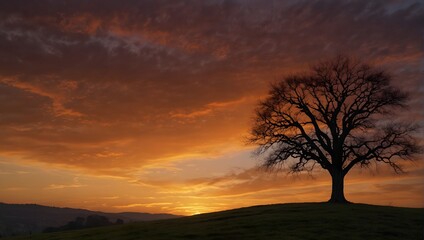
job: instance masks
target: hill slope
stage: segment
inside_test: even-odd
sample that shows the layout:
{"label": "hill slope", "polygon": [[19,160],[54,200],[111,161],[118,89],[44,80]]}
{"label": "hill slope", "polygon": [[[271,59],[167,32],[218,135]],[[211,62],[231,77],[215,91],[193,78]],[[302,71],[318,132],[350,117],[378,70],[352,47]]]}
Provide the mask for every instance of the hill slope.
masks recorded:
{"label": "hill slope", "polygon": [[[423,239],[424,215],[424,209],[418,209],[365,205],[364,204],[332,205],[324,203],[302,203],[300,204],[287,204],[258,206],[213,213],[204,214],[176,219],[154,221],[150,222],[132,223],[119,226],[105,227],[74,231],[34,235],[31,239],[38,240],[105,239],[123,240],[138,239],[228,239],[308,239],[382,239],[386,240],[393,239]],[[12,239],[26,239],[29,237],[20,237]]]}
{"label": "hill slope", "polygon": [[145,221],[174,218],[179,217],[174,215],[168,214],[130,213],[108,213],[92,211],[81,209],[64,208],[50,207],[32,204],[10,204],[0,203],[0,235],[3,236],[26,234],[30,232],[35,233],[43,231],[46,227],[58,227],[64,225],[77,217],[86,217],[90,215],[101,215],[106,217],[114,223],[117,219],[121,219],[125,222]]}

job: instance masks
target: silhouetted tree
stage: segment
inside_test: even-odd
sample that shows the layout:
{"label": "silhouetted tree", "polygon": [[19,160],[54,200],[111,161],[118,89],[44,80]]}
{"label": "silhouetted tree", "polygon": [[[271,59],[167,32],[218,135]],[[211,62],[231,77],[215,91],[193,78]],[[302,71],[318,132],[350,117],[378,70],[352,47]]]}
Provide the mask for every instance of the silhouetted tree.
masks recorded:
{"label": "silhouetted tree", "polygon": [[73,221],[68,222],[68,224],[63,227],[66,229],[72,230],[76,229],[80,229],[84,227],[84,225],[85,219],[82,217],[78,217]]}
{"label": "silhouetted tree", "polygon": [[[111,223],[107,217],[99,215],[90,215],[86,217],[86,219],[82,217],[78,217],[74,220],[67,223],[66,225],[58,227],[49,227],[44,229],[43,232],[47,233],[51,232],[55,232],[72,230],[76,230],[86,228],[97,227],[113,225],[113,223]],[[122,224],[125,222],[121,219],[117,219],[116,224]]]}
{"label": "silhouetted tree", "polygon": [[250,142],[259,145],[256,153],[261,156],[265,155],[263,165],[268,168],[280,166],[288,161],[291,172],[310,171],[318,165],[327,170],[332,178],[332,192],[329,202],[342,203],[347,203],[344,194],[344,176],[356,165],[367,166],[373,161],[389,164],[397,172],[403,171],[396,160],[400,158],[409,159],[421,150],[411,133],[417,129],[415,125],[402,121],[396,121],[393,115],[396,109],[406,107],[407,94],[391,84],[389,75],[368,65],[344,56],[339,56],[331,60],[322,62],[312,67],[308,73],[287,77],[282,81],[272,86],[267,98],[259,104],[256,113],[254,125],[251,131]]}
{"label": "silhouetted tree", "polygon": [[99,215],[90,215],[86,217],[85,227],[94,227],[107,226],[112,224],[107,217]]}
{"label": "silhouetted tree", "polygon": [[124,221],[121,219],[116,219],[115,225],[116,223],[116,225],[120,225],[124,224]]}

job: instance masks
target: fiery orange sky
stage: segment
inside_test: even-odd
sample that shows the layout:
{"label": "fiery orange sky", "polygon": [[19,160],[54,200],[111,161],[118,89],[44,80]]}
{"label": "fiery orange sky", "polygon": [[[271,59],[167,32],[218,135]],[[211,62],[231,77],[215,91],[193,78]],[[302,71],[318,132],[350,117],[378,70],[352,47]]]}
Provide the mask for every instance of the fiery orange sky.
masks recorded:
{"label": "fiery orange sky", "polygon": [[[418,1],[262,1],[258,0],[194,1],[118,1],[100,0],[42,1],[1,1],[0,7],[0,202],[33,203],[117,212],[124,211],[165,212],[185,215],[259,204],[286,202],[325,201],[329,198],[331,183],[328,174],[318,170],[312,174],[288,175],[284,173],[265,173],[254,169],[259,162],[250,155],[254,147],[244,145],[257,101],[266,95],[270,83],[288,74],[300,71],[319,60],[341,52],[364,59],[392,73],[395,84],[411,92],[411,109],[407,117],[423,122],[424,98],[423,67],[424,5]],[[369,169],[356,169],[346,176],[346,197],[354,202],[414,207],[424,207],[424,164],[421,157],[414,162],[405,164],[406,174],[396,175],[383,166],[373,166]]]}

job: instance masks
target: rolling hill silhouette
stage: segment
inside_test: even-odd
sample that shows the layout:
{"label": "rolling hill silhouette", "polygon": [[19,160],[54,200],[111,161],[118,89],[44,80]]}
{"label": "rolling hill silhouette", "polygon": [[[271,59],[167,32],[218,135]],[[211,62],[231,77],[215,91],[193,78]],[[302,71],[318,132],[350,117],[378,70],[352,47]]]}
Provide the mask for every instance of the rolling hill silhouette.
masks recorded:
{"label": "rolling hill silhouette", "polygon": [[115,213],[108,213],[95,211],[91,211],[83,209],[63,208],[45,206],[33,204],[12,204],[0,203],[0,236],[6,236],[17,235],[42,232],[45,229],[49,227],[59,227],[64,225],[78,217],[86,218],[87,216],[94,215],[99,215],[107,217],[112,222],[116,222],[117,219],[122,219],[125,223],[139,221],[147,221],[165,219],[180,217],[179,216],[168,214],[155,214],[131,212]]}
{"label": "rolling hill silhouette", "polygon": [[[408,208],[354,204],[302,203],[294,203],[292,204],[284,204],[257,206],[191,216],[174,219],[146,222],[132,223],[116,226],[96,228],[72,231],[33,235],[30,239],[39,240],[103,239],[124,240],[147,239],[151,240],[166,239],[281,239],[295,240],[300,239],[370,239],[377,240],[404,239],[422,239],[424,223],[424,208]],[[27,235],[11,239],[17,240],[22,239],[28,239]]]}

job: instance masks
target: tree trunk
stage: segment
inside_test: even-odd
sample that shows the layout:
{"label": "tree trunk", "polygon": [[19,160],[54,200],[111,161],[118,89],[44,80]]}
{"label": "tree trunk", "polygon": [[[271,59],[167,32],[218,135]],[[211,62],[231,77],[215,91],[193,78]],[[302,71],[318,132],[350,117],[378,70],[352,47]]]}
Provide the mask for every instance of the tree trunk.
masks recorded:
{"label": "tree trunk", "polygon": [[332,203],[349,203],[346,199],[344,195],[344,175],[342,171],[336,170],[334,170],[330,172],[332,177],[332,191],[330,200],[327,202]]}

